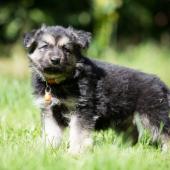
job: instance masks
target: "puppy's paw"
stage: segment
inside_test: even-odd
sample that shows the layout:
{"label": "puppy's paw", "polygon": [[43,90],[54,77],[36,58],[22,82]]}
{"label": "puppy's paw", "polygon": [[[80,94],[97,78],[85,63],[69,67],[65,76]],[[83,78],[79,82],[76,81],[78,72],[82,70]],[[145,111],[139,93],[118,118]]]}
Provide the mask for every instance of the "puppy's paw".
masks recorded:
{"label": "puppy's paw", "polygon": [[60,146],[61,142],[61,141],[58,137],[54,136],[47,136],[43,137],[43,143],[44,143],[46,147],[50,147],[55,148]]}
{"label": "puppy's paw", "polygon": [[93,145],[93,139],[89,137],[90,138],[83,139],[85,140],[81,143],[79,143],[71,144],[69,149],[68,152],[70,154],[75,156],[80,154],[86,151],[92,147]]}
{"label": "puppy's paw", "polygon": [[82,146],[78,145],[73,147],[72,145],[68,150],[68,153],[74,156],[76,156],[80,154],[82,152],[81,147]]}
{"label": "puppy's paw", "polygon": [[59,146],[61,142],[57,139],[54,137],[50,137],[49,139],[49,137],[45,140],[45,144],[48,148],[49,147],[55,148]]}
{"label": "puppy's paw", "polygon": [[169,153],[170,151],[170,144],[165,143],[165,144],[162,145],[162,149],[161,147],[163,153]]}

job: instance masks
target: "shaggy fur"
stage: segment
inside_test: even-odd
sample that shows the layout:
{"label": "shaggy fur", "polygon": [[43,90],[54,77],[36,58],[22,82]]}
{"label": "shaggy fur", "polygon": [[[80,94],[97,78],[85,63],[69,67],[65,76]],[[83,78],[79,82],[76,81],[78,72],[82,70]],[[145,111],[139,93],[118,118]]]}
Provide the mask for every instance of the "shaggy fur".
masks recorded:
{"label": "shaggy fur", "polygon": [[[113,128],[118,132],[126,132],[128,138],[132,136],[133,143],[137,142],[139,135],[134,117],[138,115],[143,126],[145,128],[150,130],[153,138],[153,140],[161,140],[163,146],[166,150],[169,143],[170,129],[169,109],[170,105],[170,91],[167,87],[158,77],[131,69],[90,59],[82,55],[81,50],[87,47],[90,41],[90,34],[86,32],[74,30],[73,28],[66,28],[58,26],[48,27],[43,26],[43,27],[26,34],[24,40],[24,44],[29,50],[30,65],[32,69],[32,79],[35,98],[40,99],[39,105],[42,111],[43,119],[44,122],[45,117],[53,117],[56,124],[56,128],[59,128],[61,132],[66,126],[70,125],[70,152],[74,153],[78,153],[87,145],[92,144],[92,139],[90,136],[90,132],[95,129],[105,129],[109,127]],[[60,105],[54,102],[48,106],[43,103],[43,97],[47,86],[50,87],[52,95],[54,99],[60,99]],[[48,38],[53,44],[47,47],[45,44],[45,51],[39,44],[45,34],[50,34],[53,38]],[[60,48],[57,44],[63,37],[67,37],[61,42],[65,45]],[[57,83],[48,83],[49,76],[55,79]],[[56,134],[57,130],[53,133],[52,139],[59,138]],[[42,50],[41,53],[35,55],[37,49]],[[48,136],[48,130],[44,132]],[[43,55],[48,52],[47,56]],[[51,143],[53,141],[49,138]],[[61,75],[62,79],[58,76]]]}

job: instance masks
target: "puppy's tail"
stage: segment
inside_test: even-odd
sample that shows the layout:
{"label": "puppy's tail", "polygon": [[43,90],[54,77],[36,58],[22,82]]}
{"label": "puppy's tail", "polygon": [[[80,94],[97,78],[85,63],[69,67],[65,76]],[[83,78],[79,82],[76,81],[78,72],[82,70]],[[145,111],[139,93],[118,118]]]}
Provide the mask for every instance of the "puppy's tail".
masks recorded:
{"label": "puppy's tail", "polygon": [[167,96],[169,108],[170,108],[170,89],[168,89]]}

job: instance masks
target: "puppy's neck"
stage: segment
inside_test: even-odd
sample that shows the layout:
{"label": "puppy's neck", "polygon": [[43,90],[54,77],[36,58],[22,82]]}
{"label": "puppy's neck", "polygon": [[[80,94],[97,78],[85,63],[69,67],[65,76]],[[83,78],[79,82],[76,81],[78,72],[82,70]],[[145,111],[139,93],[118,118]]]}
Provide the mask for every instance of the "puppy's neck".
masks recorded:
{"label": "puppy's neck", "polygon": [[52,75],[48,74],[44,74],[44,78],[46,82],[50,85],[51,84],[59,84],[69,78],[71,76],[67,73],[62,73],[64,74],[50,74]]}

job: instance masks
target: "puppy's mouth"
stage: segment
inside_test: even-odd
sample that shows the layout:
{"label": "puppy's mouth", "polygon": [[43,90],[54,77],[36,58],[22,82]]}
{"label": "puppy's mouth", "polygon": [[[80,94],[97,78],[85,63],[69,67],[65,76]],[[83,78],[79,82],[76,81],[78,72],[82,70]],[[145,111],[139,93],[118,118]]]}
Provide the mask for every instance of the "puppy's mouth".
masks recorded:
{"label": "puppy's mouth", "polygon": [[47,67],[43,69],[43,74],[45,78],[48,83],[53,84],[54,82],[58,84],[59,83],[65,80],[73,74],[68,70],[68,67],[66,70],[66,67]]}
{"label": "puppy's mouth", "polygon": [[55,82],[59,83],[63,81],[69,77],[72,76],[74,66],[70,64],[64,65],[60,65],[56,66],[48,65],[39,64],[32,61],[33,62],[31,62],[34,67],[42,77],[46,79],[46,80],[53,79],[55,80]]}
{"label": "puppy's mouth", "polygon": [[45,67],[41,70],[46,74],[61,74],[65,72],[66,68],[62,66],[63,67],[59,66],[57,67]]}

